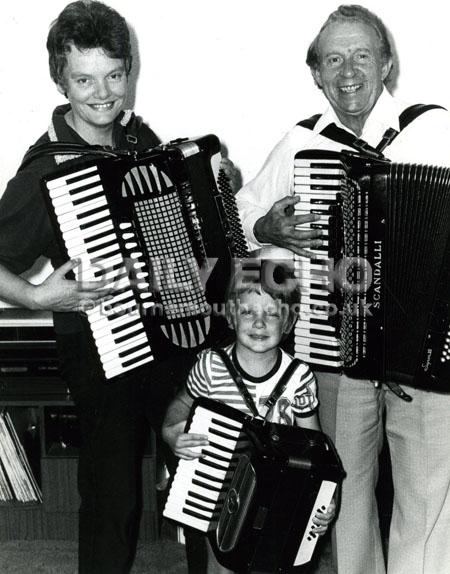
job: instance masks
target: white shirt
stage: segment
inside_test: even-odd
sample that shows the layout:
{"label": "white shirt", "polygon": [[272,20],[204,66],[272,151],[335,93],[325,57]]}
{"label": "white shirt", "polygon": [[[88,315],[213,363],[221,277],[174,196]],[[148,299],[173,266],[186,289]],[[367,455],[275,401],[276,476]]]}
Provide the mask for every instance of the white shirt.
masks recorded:
{"label": "white shirt", "polygon": [[[306,149],[321,149],[335,151],[350,149],[319,134],[325,127],[334,122],[339,127],[351,132],[340,121],[330,106],[321,117],[312,131],[297,125],[287,133],[271,152],[258,175],[241,189],[236,196],[237,203],[245,233],[250,245],[250,249],[256,249],[262,246],[255,238],[253,231],[256,221],[267,213],[273,203],[293,193],[293,176],[294,156],[298,151]],[[450,167],[450,114],[444,109],[434,109],[424,113],[407,126],[385,150],[384,155],[394,163],[416,163]],[[409,105],[392,96],[384,89],[366,122],[362,133],[359,137],[375,148],[388,128],[399,130],[399,115]]]}

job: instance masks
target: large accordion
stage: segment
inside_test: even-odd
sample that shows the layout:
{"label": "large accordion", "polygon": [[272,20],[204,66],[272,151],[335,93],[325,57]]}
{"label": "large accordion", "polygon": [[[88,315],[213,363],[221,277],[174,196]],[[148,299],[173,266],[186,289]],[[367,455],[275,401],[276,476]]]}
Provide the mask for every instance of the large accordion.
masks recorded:
{"label": "large accordion", "polygon": [[294,187],[301,200],[295,205],[297,214],[318,213],[321,219],[309,226],[323,230],[325,238],[324,244],[313,259],[294,256],[296,272],[301,281],[303,297],[302,314],[295,331],[296,355],[321,370],[341,370],[351,376],[406,384],[438,391],[450,391],[450,169],[424,165],[391,163],[346,152],[338,153],[319,150],[307,150],[295,154]]}
{"label": "large accordion", "polygon": [[207,534],[209,541],[219,563],[233,571],[269,573],[290,571],[292,567],[308,563],[313,557],[318,538],[313,529],[313,518],[319,508],[323,512],[328,506],[344,475],[342,467],[332,442],[322,432],[268,422],[250,417],[225,404],[205,398],[196,398],[186,425],[186,432],[208,435],[208,447],[194,447],[201,450],[203,457],[190,460],[180,460],[169,492],[163,515],[168,518]]}
{"label": "large accordion", "polygon": [[98,158],[78,162],[44,178],[43,187],[48,209],[63,252],[71,259],[77,258],[82,262],[75,272],[76,280],[88,281],[103,280],[106,286],[114,288],[113,299],[85,309],[106,378],[110,379],[150,362],[155,358],[170,357],[174,348],[194,349],[213,344],[218,336],[225,291],[234,258],[246,257],[247,249],[232,191],[227,178],[220,166],[220,142],[216,136],[209,135],[190,140],[180,140],[140,153],[87,149],[88,154],[98,153]]}

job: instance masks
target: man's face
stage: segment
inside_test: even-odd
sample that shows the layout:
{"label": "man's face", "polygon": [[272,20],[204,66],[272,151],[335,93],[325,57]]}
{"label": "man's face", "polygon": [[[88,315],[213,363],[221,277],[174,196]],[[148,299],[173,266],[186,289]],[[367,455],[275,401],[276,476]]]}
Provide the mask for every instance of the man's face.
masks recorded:
{"label": "man's face", "polygon": [[380,41],[375,31],[371,26],[357,22],[335,22],[326,27],[320,35],[318,46],[319,58],[319,68],[313,71],[313,75],[318,85],[322,88],[325,95],[342,123],[360,135],[365,122],[383,89],[383,82],[390,70],[391,62],[382,61]]}
{"label": "man's face", "polygon": [[64,84],[58,87],[59,91],[65,93],[71,105],[76,128],[80,135],[110,126],[123,107],[127,93],[127,79],[123,60],[110,58],[101,48],[96,48],[80,50],[73,46],[71,50],[67,55],[67,64],[64,69]]}

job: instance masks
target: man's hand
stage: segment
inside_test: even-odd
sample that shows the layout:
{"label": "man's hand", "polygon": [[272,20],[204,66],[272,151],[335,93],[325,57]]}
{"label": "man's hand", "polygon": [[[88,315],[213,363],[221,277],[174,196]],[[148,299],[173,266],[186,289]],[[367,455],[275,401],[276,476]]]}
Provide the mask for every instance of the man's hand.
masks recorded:
{"label": "man's hand", "polygon": [[[207,446],[209,444],[207,435],[191,433],[183,433],[186,421],[180,421],[180,422],[163,428],[163,438],[169,445],[176,456],[182,459],[189,460],[202,457],[201,448],[197,447]],[[191,449],[196,448],[196,450]]]}
{"label": "man's hand", "polygon": [[320,216],[315,214],[301,215],[294,215],[294,206],[300,199],[300,197],[287,196],[273,204],[271,208],[264,217],[260,218],[255,224],[254,229],[255,236],[258,241],[262,243],[267,243],[288,249],[300,255],[311,258],[316,255],[307,249],[319,247],[323,244],[320,238],[322,234],[322,230],[301,230],[296,227],[302,224],[311,223],[319,220]]}
{"label": "man's hand", "polygon": [[241,178],[241,174],[232,161],[227,158],[222,158],[220,163],[220,167],[228,178],[232,192],[235,193],[240,189],[242,182]]}
{"label": "man's hand", "polygon": [[65,275],[79,265],[79,260],[70,260],[57,269],[40,284],[33,287],[33,300],[36,309],[40,309],[61,312],[72,312],[76,311],[81,312],[88,310],[98,303],[113,292],[111,289],[104,287],[105,281],[78,281],[66,279]]}

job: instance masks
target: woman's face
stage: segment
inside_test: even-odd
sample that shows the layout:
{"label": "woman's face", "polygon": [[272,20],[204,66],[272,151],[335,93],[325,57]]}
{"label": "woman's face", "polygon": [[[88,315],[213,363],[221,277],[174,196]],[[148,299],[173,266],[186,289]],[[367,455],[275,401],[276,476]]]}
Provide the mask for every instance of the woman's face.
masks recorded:
{"label": "woman's face", "polygon": [[59,91],[65,94],[71,104],[73,116],[73,123],[77,132],[90,143],[94,143],[96,133],[103,134],[107,128],[111,128],[115,119],[124,106],[128,87],[128,81],[123,59],[110,58],[102,48],[93,48],[81,50],[72,45],[72,49],[67,55],[67,64],[63,71],[64,83],[58,86]]}

